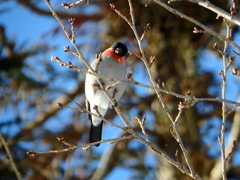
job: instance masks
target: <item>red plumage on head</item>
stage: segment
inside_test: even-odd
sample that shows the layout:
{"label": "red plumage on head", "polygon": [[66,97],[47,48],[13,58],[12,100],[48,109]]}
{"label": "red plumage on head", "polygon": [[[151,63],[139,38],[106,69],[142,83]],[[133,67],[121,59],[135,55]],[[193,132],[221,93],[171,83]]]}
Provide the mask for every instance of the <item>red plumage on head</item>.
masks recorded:
{"label": "red plumage on head", "polygon": [[116,54],[115,53],[113,49],[111,48],[110,48],[106,50],[101,54],[103,55],[110,56],[111,57],[118,62],[123,63],[121,64],[125,64],[125,57],[123,56],[119,56]]}

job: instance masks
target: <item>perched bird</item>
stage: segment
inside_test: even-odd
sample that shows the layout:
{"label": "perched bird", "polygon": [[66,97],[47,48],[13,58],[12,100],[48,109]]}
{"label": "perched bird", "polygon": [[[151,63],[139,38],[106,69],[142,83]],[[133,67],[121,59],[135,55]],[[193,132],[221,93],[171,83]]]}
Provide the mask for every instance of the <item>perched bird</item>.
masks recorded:
{"label": "perched bird", "polygon": [[[109,48],[102,53],[99,58],[94,59],[90,64],[94,71],[103,77],[109,78],[113,78],[119,80],[126,80],[126,73],[127,75],[125,64],[125,60],[128,53],[128,49],[124,44],[120,42],[116,42]],[[87,106],[88,110],[97,115],[96,107],[101,115],[104,116],[109,107],[113,105],[111,103],[103,91],[99,83],[100,82],[104,88],[109,87],[117,82],[106,80],[100,77],[98,82],[96,76],[87,73],[85,84],[85,93],[87,101]],[[89,137],[89,142],[95,142],[101,140],[102,132],[102,127],[103,123],[102,119],[92,115],[89,115],[89,119],[91,122],[91,127]],[[126,84],[119,84],[107,90],[110,95],[116,103],[120,99],[124,92],[126,88]],[[99,146],[100,144],[95,145]]]}

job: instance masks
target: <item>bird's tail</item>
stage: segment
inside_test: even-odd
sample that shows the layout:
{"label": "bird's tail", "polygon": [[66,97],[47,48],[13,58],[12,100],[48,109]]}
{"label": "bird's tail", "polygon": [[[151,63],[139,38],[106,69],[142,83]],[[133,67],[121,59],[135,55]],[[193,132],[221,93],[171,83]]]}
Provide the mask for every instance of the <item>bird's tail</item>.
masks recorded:
{"label": "bird's tail", "polygon": [[[98,126],[94,126],[92,123],[91,126],[89,137],[89,141],[90,143],[94,142],[99,141],[101,140],[102,132],[102,128],[103,120]],[[100,144],[101,143],[97,144],[94,146],[99,146]]]}
{"label": "bird's tail", "polygon": [[[89,143],[96,142],[96,141],[100,141],[101,139],[102,133],[102,129],[103,121],[101,120],[100,119],[98,120],[102,122],[99,125],[95,126],[93,125],[92,120],[92,115],[90,114],[88,114],[88,117],[91,122],[91,125],[89,137]],[[90,111],[91,111],[90,107],[90,103],[86,100],[86,108]],[[100,111],[104,114],[105,114],[106,110],[99,108]],[[97,144],[94,146],[99,146],[100,144],[101,143]],[[105,112],[103,113],[102,111],[104,110]],[[93,119],[94,117],[96,121],[96,119],[94,116]]]}

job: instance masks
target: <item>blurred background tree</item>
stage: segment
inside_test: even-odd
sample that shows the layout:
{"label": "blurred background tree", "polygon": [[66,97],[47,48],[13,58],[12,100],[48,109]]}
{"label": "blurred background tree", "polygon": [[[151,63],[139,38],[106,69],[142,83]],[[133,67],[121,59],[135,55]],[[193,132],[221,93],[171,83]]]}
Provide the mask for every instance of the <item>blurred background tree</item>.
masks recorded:
{"label": "blurred background tree", "polygon": [[[68,104],[73,107],[78,107],[72,100],[84,106],[84,74],[67,68],[50,61],[50,55],[55,55],[80,67],[85,68],[79,60],[71,55],[63,52],[62,47],[70,44],[59,26],[55,21],[46,5],[43,1],[25,0],[16,0],[11,2],[2,1],[1,15],[7,14],[6,7],[12,12],[16,7],[28,10],[36,17],[36,21],[42,16],[53,24],[48,30],[38,35],[39,41],[31,42],[18,42],[18,38],[13,38],[6,33],[8,26],[2,23],[0,30],[0,116],[0,131],[7,141],[15,163],[24,179],[134,179],[191,179],[136,140],[124,141],[114,144],[103,144],[98,148],[93,147],[89,151],[85,152],[80,149],[71,152],[41,155],[32,157],[26,155],[26,151],[33,150],[45,151],[49,149],[62,149],[66,147],[55,138],[62,137],[72,144],[84,144],[88,142],[89,122],[86,115],[76,111],[60,108],[57,103]],[[165,89],[184,95],[190,91],[192,95],[199,97],[216,97],[221,95],[221,86],[217,72],[204,69],[217,52],[212,51],[212,46],[216,41],[221,48],[224,43],[209,35],[192,33],[195,25],[170,13],[155,3],[151,3],[145,8],[146,1],[132,1],[138,34],[143,33],[145,25],[150,24],[150,29],[143,40],[144,50],[148,58],[155,55],[155,60],[151,69],[155,79],[163,82]],[[76,40],[80,50],[89,61],[98,53],[110,46],[114,41],[123,41],[133,53],[139,53],[134,34],[125,21],[109,8],[109,3],[114,3],[119,10],[130,19],[128,1],[89,1],[89,5],[85,2],[68,10],[60,5],[67,2],[62,1],[52,1],[53,6],[59,16],[69,28],[67,20],[71,17],[75,17],[75,24]],[[220,152],[218,141],[221,122],[221,103],[211,102],[201,102],[190,108],[185,110],[179,121],[179,130],[195,169],[201,176],[207,179],[211,178],[211,172],[219,160]],[[120,107],[130,122],[135,123],[134,116],[146,117],[146,130],[151,141],[172,157],[184,163],[183,156],[178,145],[169,130],[171,123],[153,91],[137,86],[129,86],[120,103]],[[189,2],[173,2],[170,6],[194,18],[218,32],[224,32],[224,25],[221,18],[216,21],[216,15],[210,11]],[[128,63],[129,72],[133,72],[135,80],[148,84],[147,74],[142,62],[133,56],[129,56]],[[6,156],[6,152],[1,144],[0,179],[15,179],[15,175]],[[238,171],[240,167],[235,158],[239,160],[239,145],[238,151],[234,152],[233,157],[230,161],[231,167],[227,173],[228,178],[240,179]],[[175,117],[178,112],[178,103],[182,100],[170,95],[163,94],[164,100]],[[106,124],[103,129],[103,138],[108,139],[124,134],[119,130]],[[227,1],[219,0],[215,5],[227,11],[230,7]],[[112,109],[107,115],[107,119],[114,119],[114,123],[122,123]],[[228,116],[227,127],[227,132],[230,132],[234,112]],[[233,32],[237,34],[238,27],[234,27]],[[5,22],[8,20],[3,18],[0,22]],[[135,129],[141,133],[140,127]],[[18,18],[22,20],[20,13]],[[23,21],[28,23],[27,18]],[[204,63],[201,62],[204,56]],[[204,55],[209,52],[209,56]]]}

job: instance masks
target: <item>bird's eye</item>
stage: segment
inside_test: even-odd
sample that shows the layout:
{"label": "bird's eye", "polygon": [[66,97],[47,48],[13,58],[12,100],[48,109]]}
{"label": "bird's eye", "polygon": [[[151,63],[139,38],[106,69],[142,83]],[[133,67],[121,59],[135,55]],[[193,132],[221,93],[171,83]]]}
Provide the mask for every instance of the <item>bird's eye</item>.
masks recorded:
{"label": "bird's eye", "polygon": [[115,54],[120,55],[122,54],[122,49],[121,48],[117,48],[114,50]]}

